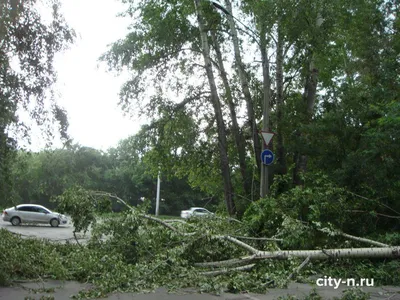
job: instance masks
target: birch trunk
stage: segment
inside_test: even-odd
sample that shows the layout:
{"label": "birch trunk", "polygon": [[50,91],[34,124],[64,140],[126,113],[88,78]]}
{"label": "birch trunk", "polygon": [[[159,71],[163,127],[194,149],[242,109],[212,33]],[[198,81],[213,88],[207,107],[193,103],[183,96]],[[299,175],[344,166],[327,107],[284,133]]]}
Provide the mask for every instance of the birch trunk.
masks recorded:
{"label": "birch trunk", "polygon": [[255,158],[258,169],[260,170],[261,166],[261,161],[260,157],[261,151],[261,146],[256,122],[255,118],[254,107],[252,97],[250,92],[249,85],[246,75],[244,64],[243,64],[240,52],[239,41],[234,19],[232,13],[232,6],[230,0],[225,0],[225,7],[229,13],[226,16],[228,20],[234,49],[234,54],[236,66],[238,73],[240,81],[243,94],[246,102],[247,112],[249,124],[251,128]]}
{"label": "birch trunk", "polygon": [[233,196],[233,191],[230,172],[228,155],[227,152],[227,144],[225,127],[220,100],[218,94],[212,67],[212,63],[210,57],[210,51],[204,19],[200,5],[202,0],[194,0],[200,32],[202,52],[207,76],[209,82],[211,94],[211,100],[214,110],[217,123],[218,140],[220,156],[220,164],[224,185],[224,193],[226,205],[229,215],[233,216],[236,212]]}
{"label": "birch trunk", "polygon": [[286,259],[290,257],[306,258],[315,259],[342,258],[400,258],[400,247],[375,247],[373,248],[346,248],[338,249],[316,250],[296,250],[268,252],[269,251],[261,252],[257,255],[257,258],[273,258]]}
{"label": "birch trunk", "polygon": [[280,174],[286,174],[287,170],[284,145],[283,140],[282,124],[283,110],[284,99],[283,86],[283,73],[284,45],[283,36],[281,26],[282,26],[280,21],[278,21],[277,45],[276,64],[276,74],[277,104],[277,161],[279,165],[280,170],[279,171]]}
{"label": "birch trunk", "polygon": [[215,50],[217,58],[220,74],[225,90],[227,102],[229,108],[232,121],[232,129],[235,142],[238,151],[240,171],[241,173],[243,185],[244,190],[247,195],[251,193],[251,188],[248,181],[246,177],[246,168],[245,145],[242,137],[240,133],[239,127],[236,114],[235,105],[233,101],[232,93],[225,68],[220,47],[216,37],[215,32],[211,31],[211,35]]}
{"label": "birch trunk", "polygon": [[336,258],[334,259],[343,258],[400,258],[400,246],[393,246],[395,247],[363,248],[347,248],[337,249],[315,250],[298,250],[276,251],[259,251],[252,255],[235,259],[231,259],[223,261],[199,263],[196,263],[195,266],[202,267],[219,267],[246,264],[257,260],[270,259],[288,259],[293,257],[307,259],[307,258],[316,260]]}

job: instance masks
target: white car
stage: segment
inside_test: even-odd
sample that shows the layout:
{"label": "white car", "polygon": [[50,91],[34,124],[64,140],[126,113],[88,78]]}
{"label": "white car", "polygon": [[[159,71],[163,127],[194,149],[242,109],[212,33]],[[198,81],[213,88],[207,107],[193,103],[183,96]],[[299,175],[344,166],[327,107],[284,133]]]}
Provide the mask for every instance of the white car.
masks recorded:
{"label": "white car", "polygon": [[32,204],[22,204],[14,207],[10,208],[4,210],[2,215],[3,221],[11,222],[12,226],[17,226],[23,223],[40,223],[49,224],[53,227],[57,227],[61,224],[63,225],[67,224],[68,220],[66,216],[50,210],[40,205]]}
{"label": "white car", "polygon": [[211,212],[204,208],[197,207],[193,207],[188,210],[185,210],[181,211],[181,218],[189,218],[193,216],[212,216],[215,214]]}

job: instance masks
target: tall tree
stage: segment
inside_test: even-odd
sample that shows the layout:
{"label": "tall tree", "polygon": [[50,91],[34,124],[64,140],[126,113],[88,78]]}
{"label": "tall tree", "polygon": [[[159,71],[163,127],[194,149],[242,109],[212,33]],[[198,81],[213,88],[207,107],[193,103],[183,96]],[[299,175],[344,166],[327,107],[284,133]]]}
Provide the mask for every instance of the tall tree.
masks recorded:
{"label": "tall tree", "polygon": [[[166,124],[173,123],[168,121],[176,117],[183,119],[186,114],[190,114],[198,123],[194,126],[200,130],[197,140],[189,145],[194,149],[184,152],[185,156],[192,155],[192,160],[197,162],[198,158],[197,152],[202,152],[204,144],[209,144],[211,149],[217,144],[217,153],[213,153],[212,161],[220,161],[220,180],[224,183],[225,195],[230,213],[234,212],[233,196],[228,155],[228,145],[225,134],[225,114],[219,98],[216,85],[210,85],[209,77],[214,75],[208,71],[204,73],[205,64],[198,64],[203,54],[202,43],[197,25],[191,20],[195,15],[194,3],[190,1],[176,1],[167,3],[156,1],[144,1],[139,5],[131,4],[130,12],[135,11],[140,17],[140,21],[132,27],[132,31],[125,39],[114,44],[111,49],[103,58],[109,63],[112,68],[128,67],[134,78],[124,86],[121,92],[121,102],[128,110],[136,105],[141,112],[145,112],[154,120],[153,125],[160,129],[159,133],[166,133],[162,130]],[[149,89],[143,87],[151,82],[154,95],[149,95]],[[189,175],[192,171],[187,165],[180,173],[185,172]],[[179,95],[176,100],[168,96],[173,93]],[[158,141],[164,140],[163,135],[157,135]],[[196,74],[196,81],[191,80],[192,75]],[[163,151],[164,155],[171,156],[167,151]],[[151,99],[146,103],[143,99]],[[159,165],[163,168],[165,162]],[[183,141],[176,135],[177,140]],[[182,110],[183,114],[177,113]],[[169,171],[174,170],[166,167]]]}
{"label": "tall tree", "polygon": [[[303,73],[305,77],[304,91],[303,93],[304,109],[303,113],[304,117],[304,123],[309,124],[313,118],[316,99],[317,95],[318,73],[318,68],[315,61],[317,55],[316,51],[321,51],[321,44],[322,36],[321,25],[323,24],[324,20],[321,14],[321,8],[317,6],[315,10],[310,12],[311,18],[310,23],[311,31],[311,38],[306,51],[306,60]],[[295,160],[296,166],[294,169],[294,182],[298,185],[302,184],[302,181],[300,177],[300,173],[304,173],[306,172],[308,157],[303,153],[296,153]],[[298,135],[302,134],[299,130]]]}
{"label": "tall tree", "polygon": [[[396,195],[400,178],[398,171],[398,155],[392,150],[399,145],[396,130],[400,124],[393,118],[398,112],[400,81],[398,75],[400,64],[398,60],[398,22],[399,4],[394,2],[369,1],[363,4],[356,2],[351,6],[344,5],[335,16],[336,30],[331,43],[325,48],[324,55],[318,56],[321,66],[319,78],[326,89],[326,95],[321,99],[320,112],[315,117],[316,126],[309,126],[311,146],[318,150],[309,155],[313,157],[312,168],[320,168],[331,175],[335,180],[355,192],[374,198],[382,197],[383,204],[398,208],[398,199]],[[325,143],[315,148],[322,137]],[[364,22],[367,17],[371,22]]]}
{"label": "tall tree", "polygon": [[224,187],[225,201],[229,215],[234,215],[236,211],[235,204],[233,198],[233,190],[230,171],[227,147],[226,134],[221,105],[215,81],[210,54],[210,50],[204,16],[202,4],[203,4],[201,0],[194,0],[197,14],[197,19],[199,27],[202,45],[201,45],[204,62],[211,93],[211,101],[214,108],[215,116],[217,124],[219,152],[220,156],[221,171],[224,183]]}
{"label": "tall tree", "polygon": [[231,130],[234,139],[238,154],[240,171],[242,179],[244,193],[245,192],[247,196],[251,193],[250,189],[250,182],[247,177],[246,154],[246,150],[244,141],[243,136],[240,131],[240,128],[238,122],[236,110],[236,105],[235,105],[231,86],[229,82],[228,75],[225,67],[223,58],[222,53],[218,39],[215,31],[211,30],[210,33],[212,40],[212,44],[214,49],[216,53],[217,61],[217,65],[219,70],[220,76],[222,80],[225,91],[225,96],[229,109],[232,122]]}
{"label": "tall tree", "polygon": [[284,69],[285,49],[285,45],[283,23],[283,9],[278,8],[277,15],[278,13],[276,40],[276,72],[275,76],[276,86],[276,122],[277,144],[277,162],[279,165],[279,169],[277,173],[282,174],[286,174],[287,170],[286,159],[286,154],[284,145],[283,134],[283,120],[284,98]]}
{"label": "tall tree", "polygon": [[[10,137],[10,131],[14,131],[14,136],[26,138],[29,128],[17,118],[17,109],[26,109],[32,118],[50,134],[51,130],[49,120],[58,121],[61,136],[64,140],[68,140],[67,130],[68,124],[65,111],[59,107],[52,96],[51,88],[56,78],[56,74],[53,68],[53,61],[55,53],[62,50],[73,41],[74,33],[66,24],[60,12],[60,3],[56,0],[48,2],[52,17],[49,23],[43,20],[38,10],[38,1],[34,0],[21,1],[11,0],[0,1],[0,155],[1,179],[0,192],[4,197],[4,184],[7,180],[8,167],[6,162],[10,159],[9,151],[16,147],[16,141]],[[50,110],[46,108],[46,100],[50,100]]]}
{"label": "tall tree", "polygon": [[232,6],[230,0],[225,0],[226,12],[227,10],[226,17],[228,18],[230,31],[234,50],[235,64],[236,69],[238,73],[241,86],[244,97],[246,102],[247,112],[247,117],[249,125],[251,130],[253,143],[253,147],[255,159],[258,169],[261,170],[261,164],[260,160],[261,148],[259,135],[259,131],[257,126],[254,109],[255,102],[252,97],[249,87],[249,83],[247,77],[245,66],[243,62],[240,48],[238,35],[235,22],[232,11]]}

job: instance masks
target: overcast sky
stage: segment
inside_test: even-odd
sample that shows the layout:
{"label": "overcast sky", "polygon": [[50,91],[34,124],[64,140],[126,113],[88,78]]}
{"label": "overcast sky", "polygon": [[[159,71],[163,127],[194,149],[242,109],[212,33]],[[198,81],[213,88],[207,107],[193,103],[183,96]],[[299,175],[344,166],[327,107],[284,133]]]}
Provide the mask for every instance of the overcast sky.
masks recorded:
{"label": "overcast sky", "polygon": [[[107,45],[125,36],[127,32],[128,20],[115,16],[125,9],[120,0],[63,0],[62,10],[69,25],[77,31],[78,38],[75,44],[67,51],[56,58],[55,67],[58,73],[58,83],[56,88],[59,93],[59,102],[68,112],[70,126],[69,131],[70,136],[79,144],[105,150],[110,147],[116,145],[119,140],[134,134],[140,129],[140,123],[123,116],[122,110],[118,106],[118,93],[121,85],[127,77],[117,77],[105,71],[105,65],[98,69],[98,57],[107,50]],[[34,136],[32,148],[42,147],[45,143]],[[60,142],[54,144],[59,146]]]}

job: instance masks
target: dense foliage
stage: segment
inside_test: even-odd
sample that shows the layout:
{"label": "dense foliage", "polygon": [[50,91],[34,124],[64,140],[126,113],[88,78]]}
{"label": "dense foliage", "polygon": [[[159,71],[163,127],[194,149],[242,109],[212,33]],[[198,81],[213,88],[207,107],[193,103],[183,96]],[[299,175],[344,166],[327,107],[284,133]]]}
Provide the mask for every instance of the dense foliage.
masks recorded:
{"label": "dense foliage", "polygon": [[[343,232],[357,236],[379,236],[378,240],[385,240],[384,233],[389,234],[394,237],[399,219],[395,215],[393,219],[378,212],[385,209],[379,201],[362,197],[338,186],[327,178],[328,176],[319,174],[305,176],[303,188],[296,186],[284,192],[279,191],[280,186],[287,184],[291,179],[287,177],[277,178],[272,189],[272,195],[268,198],[257,201],[251,204],[244,214],[243,219],[250,227],[252,233],[256,236],[285,236],[283,246],[298,249],[330,248],[332,243],[331,237]],[[400,243],[399,239],[394,239],[388,244],[395,245]],[[337,248],[347,245],[339,243],[340,238],[335,241]]]}
{"label": "dense foliage", "polygon": [[[276,133],[270,148],[277,154],[276,163],[269,168],[270,184],[275,180],[273,176],[291,174],[295,185],[303,186],[302,174],[324,174],[339,186],[364,197],[375,199],[399,212],[399,143],[400,139],[399,106],[399,3],[395,1],[313,1],[222,1],[222,8],[207,1],[178,0],[170,2],[153,0],[149,1],[128,2],[127,16],[135,16],[129,33],[125,38],[114,43],[102,58],[114,70],[128,69],[133,76],[120,91],[121,107],[129,113],[145,115],[153,121],[139,135],[147,148],[144,158],[154,170],[160,168],[167,174],[187,176],[191,185],[230,201],[235,201],[239,215],[248,207],[241,199],[258,199],[260,166],[257,132],[265,126]],[[261,120],[263,111],[267,113],[268,124],[253,124],[253,120]],[[222,105],[223,121],[219,120],[219,105]],[[226,132],[227,142],[221,135],[221,125]],[[228,162],[230,170],[227,175],[225,167]]]}

